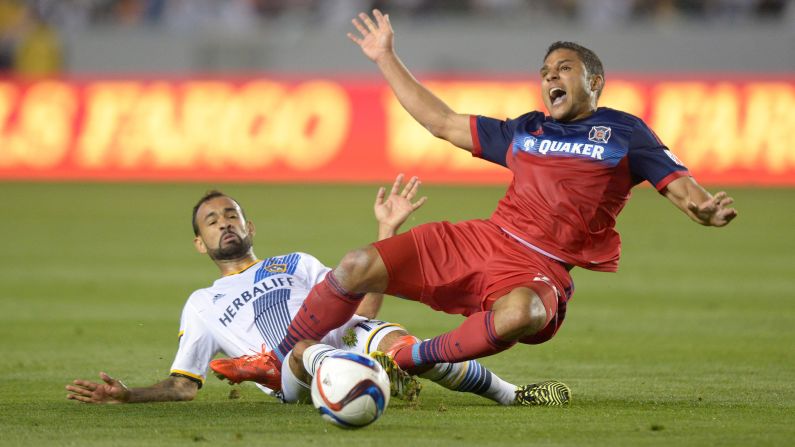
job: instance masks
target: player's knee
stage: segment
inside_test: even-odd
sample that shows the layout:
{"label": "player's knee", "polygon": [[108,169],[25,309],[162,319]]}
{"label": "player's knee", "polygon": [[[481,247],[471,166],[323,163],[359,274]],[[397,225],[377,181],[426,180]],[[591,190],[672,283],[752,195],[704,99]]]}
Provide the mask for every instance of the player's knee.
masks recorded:
{"label": "player's knee", "polygon": [[535,293],[528,289],[515,290],[503,299],[503,306],[495,306],[495,324],[499,335],[506,339],[515,340],[536,334],[544,328],[548,320],[547,311],[542,301]]}
{"label": "player's knee", "polygon": [[335,271],[335,276],[338,272],[348,279],[357,278],[365,276],[370,267],[373,262],[373,256],[369,249],[364,248],[349,251],[343,258]]}
{"label": "player's knee", "polygon": [[512,315],[514,319],[513,323],[518,337],[522,337],[534,334],[540,331],[545,326],[547,318],[546,310],[542,302],[537,296],[533,296],[526,302],[516,308],[516,312]]}
{"label": "player's knee", "polygon": [[548,311],[540,297],[534,294],[531,299],[529,315],[528,316],[527,326],[531,331],[530,333],[534,334],[543,329],[546,325],[549,319]]}
{"label": "player's knee", "polygon": [[370,246],[363,248],[354,250],[347,253],[334,271],[334,275],[343,287],[352,292],[358,292],[381,291],[376,289],[384,282],[383,278],[385,271],[383,264],[377,251],[374,247]]}

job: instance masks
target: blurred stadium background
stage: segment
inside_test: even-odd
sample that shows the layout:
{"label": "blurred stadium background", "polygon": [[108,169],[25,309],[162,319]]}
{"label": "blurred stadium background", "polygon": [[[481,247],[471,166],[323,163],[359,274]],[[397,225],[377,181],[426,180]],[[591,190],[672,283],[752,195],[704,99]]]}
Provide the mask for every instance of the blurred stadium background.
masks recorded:
{"label": "blurred stadium background", "polygon": [[795,25],[795,9],[788,0],[400,0],[385,1],[346,0],[2,0],[0,14],[0,70],[36,74],[86,74],[132,72],[146,73],[233,72],[248,70],[319,74],[373,71],[370,66],[339,33],[349,30],[349,19],[357,12],[379,7],[389,12],[398,24],[399,47],[412,68],[420,72],[470,71],[477,73],[523,73],[536,67],[547,43],[561,37],[586,42],[597,50],[611,72],[792,72],[795,62],[792,48]]}
{"label": "blurred stadium background", "polygon": [[[404,445],[407,432],[432,445],[505,445],[537,440],[540,445],[789,445],[795,434],[792,424],[795,366],[795,241],[789,235],[795,222],[795,2],[784,0],[281,0],[0,0],[0,188],[4,201],[0,230],[0,329],[4,356],[0,366],[0,445],[169,445],[201,442],[351,445],[377,433],[379,444]],[[618,223],[625,240],[621,274],[574,273],[578,289],[561,335],[541,347],[514,349],[484,362],[513,382],[555,377],[573,387],[577,404],[565,411],[509,411],[429,386],[418,409],[395,401],[385,418],[361,433],[329,432],[306,408],[283,408],[245,386],[240,400],[228,400],[229,387],[211,378],[195,403],[106,409],[76,406],[63,400],[63,384],[74,378],[94,378],[99,369],[124,378],[130,386],[147,385],[166,377],[174,351],[179,312],[188,294],[217,276],[214,265],[191,251],[188,213],[195,200],[209,187],[219,187],[240,199],[257,225],[260,257],[301,249],[332,265],[345,250],[369,242],[374,232],[369,208],[376,183],[385,184],[399,171],[422,176],[431,200],[410,222],[487,217],[504,190],[509,175],[432,139],[401,110],[372,65],[346,37],[353,14],[377,6],[391,15],[400,55],[413,71],[457,110],[508,118],[541,106],[536,86],[541,59],[552,40],[575,40],[595,50],[605,63],[608,83],[602,102],[642,116],[711,190],[726,186],[737,199],[740,218],[719,232],[695,227],[649,188],[639,188]],[[460,320],[394,299],[386,304],[383,318],[403,322],[421,336],[434,336]],[[474,419],[500,428],[486,431],[470,424]]]}
{"label": "blurred stadium background", "polygon": [[642,116],[705,183],[791,185],[795,174],[795,154],[789,144],[795,106],[795,7],[787,0],[628,0],[560,1],[538,0],[401,1],[149,0],[1,1],[0,6],[0,70],[7,74],[0,86],[0,179],[215,179],[261,181],[387,181],[398,170],[412,171],[430,182],[504,183],[508,176],[498,168],[479,163],[433,139],[400,109],[369,62],[345,36],[355,12],[380,6],[394,16],[398,49],[408,65],[457,110],[508,118],[542,106],[537,95],[537,71],[547,45],[556,40],[577,40],[593,48],[606,64],[608,86],[601,103]]}

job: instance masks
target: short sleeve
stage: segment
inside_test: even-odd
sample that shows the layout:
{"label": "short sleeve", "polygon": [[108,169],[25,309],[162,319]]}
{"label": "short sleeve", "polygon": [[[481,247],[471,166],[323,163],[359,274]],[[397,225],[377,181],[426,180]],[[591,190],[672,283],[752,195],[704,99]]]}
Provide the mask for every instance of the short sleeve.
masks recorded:
{"label": "short sleeve", "polygon": [[220,351],[220,347],[192,305],[189,300],[184,307],[181,319],[179,335],[179,347],[170,371],[172,375],[182,376],[196,380],[201,384],[204,380],[210,360]]}
{"label": "short sleeve", "polygon": [[691,175],[683,163],[666,147],[646,124],[639,120],[634,129],[630,142],[628,154],[630,172],[637,183],[648,181],[659,191],[663,191],[668,184],[677,178]]}
{"label": "short sleeve", "polygon": [[316,284],[324,280],[326,275],[331,269],[326,266],[313,256],[305,253],[299,253],[301,257],[301,266],[305,273],[305,277],[307,281],[307,288],[311,288]]}
{"label": "short sleeve", "polygon": [[510,147],[516,129],[524,116],[516,119],[500,120],[482,116],[476,116],[474,115],[470,117],[470,129],[474,146],[473,148],[472,155],[492,162],[506,167],[506,155]]}

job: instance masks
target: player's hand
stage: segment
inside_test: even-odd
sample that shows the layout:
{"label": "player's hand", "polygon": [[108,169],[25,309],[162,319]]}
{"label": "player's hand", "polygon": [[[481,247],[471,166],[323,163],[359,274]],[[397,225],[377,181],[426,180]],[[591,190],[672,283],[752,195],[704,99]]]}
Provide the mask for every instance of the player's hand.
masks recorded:
{"label": "player's hand", "polygon": [[366,13],[360,13],[357,17],[352,19],[352,23],[359,33],[359,36],[352,33],[347,33],[347,36],[354,42],[359,45],[366,56],[376,63],[383,55],[393,52],[393,46],[394,34],[389,20],[389,16],[381,13],[378,9],[373,9],[373,15],[374,21]]}
{"label": "player's hand", "polygon": [[733,199],[726,194],[726,192],[721,191],[716,194],[710,199],[705,201],[699,205],[691,201],[687,206],[689,211],[695,215],[704,225],[719,227],[725,226],[738,215],[736,209],[727,207],[733,203]]}
{"label": "player's hand", "polygon": [[98,383],[82,380],[74,380],[72,385],[67,385],[65,389],[71,393],[67,395],[67,399],[71,399],[86,403],[105,404],[115,404],[128,402],[130,397],[130,391],[122,382],[111,377],[103,371],[99,375],[104,383]]}
{"label": "player's hand", "polygon": [[427,197],[422,197],[415,202],[413,201],[417,194],[421,183],[417,176],[411,178],[407,184],[400,190],[404,176],[400,173],[396,178],[388,197],[384,187],[378,189],[374,206],[374,210],[375,216],[381,228],[393,231],[396,231],[405,222],[409,215],[419,208],[427,201]]}

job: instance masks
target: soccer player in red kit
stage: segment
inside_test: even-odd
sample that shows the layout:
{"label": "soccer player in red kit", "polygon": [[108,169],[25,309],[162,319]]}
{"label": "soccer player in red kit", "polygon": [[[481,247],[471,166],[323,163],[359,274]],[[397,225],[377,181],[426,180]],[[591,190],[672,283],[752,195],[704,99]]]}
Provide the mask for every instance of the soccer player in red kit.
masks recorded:
{"label": "soccer player in red kit", "polygon": [[347,34],[375,62],[403,107],[433,134],[481,158],[511,169],[514,179],[490,218],[456,223],[443,222],[420,225],[411,231],[347,253],[337,267],[310,294],[276,353],[264,355],[266,361],[277,362],[300,339],[318,339],[350,317],[364,292],[382,292],[422,302],[434,309],[468,316],[458,328],[426,341],[407,338],[389,351],[398,366],[411,372],[437,362],[456,362],[496,354],[519,342],[533,345],[549,340],[561,326],[574,287],[569,272],[574,267],[611,272],[617,271],[621,240],[615,229],[615,219],[627,201],[632,187],[646,180],[692,220],[704,226],[725,227],[738,213],[729,205],[734,201],[724,192],[711,195],[694,181],[685,166],[671,153],[641,119],[621,111],[596,106],[606,80],[600,59],[590,50],[572,42],[556,42],[550,46],[540,69],[542,97],[549,114],[530,112],[515,119],[503,120],[457,113],[419,83],[404,66],[393,49],[393,33],[388,17],[375,9],[372,17],[362,13],[352,21],[359,34]]}

